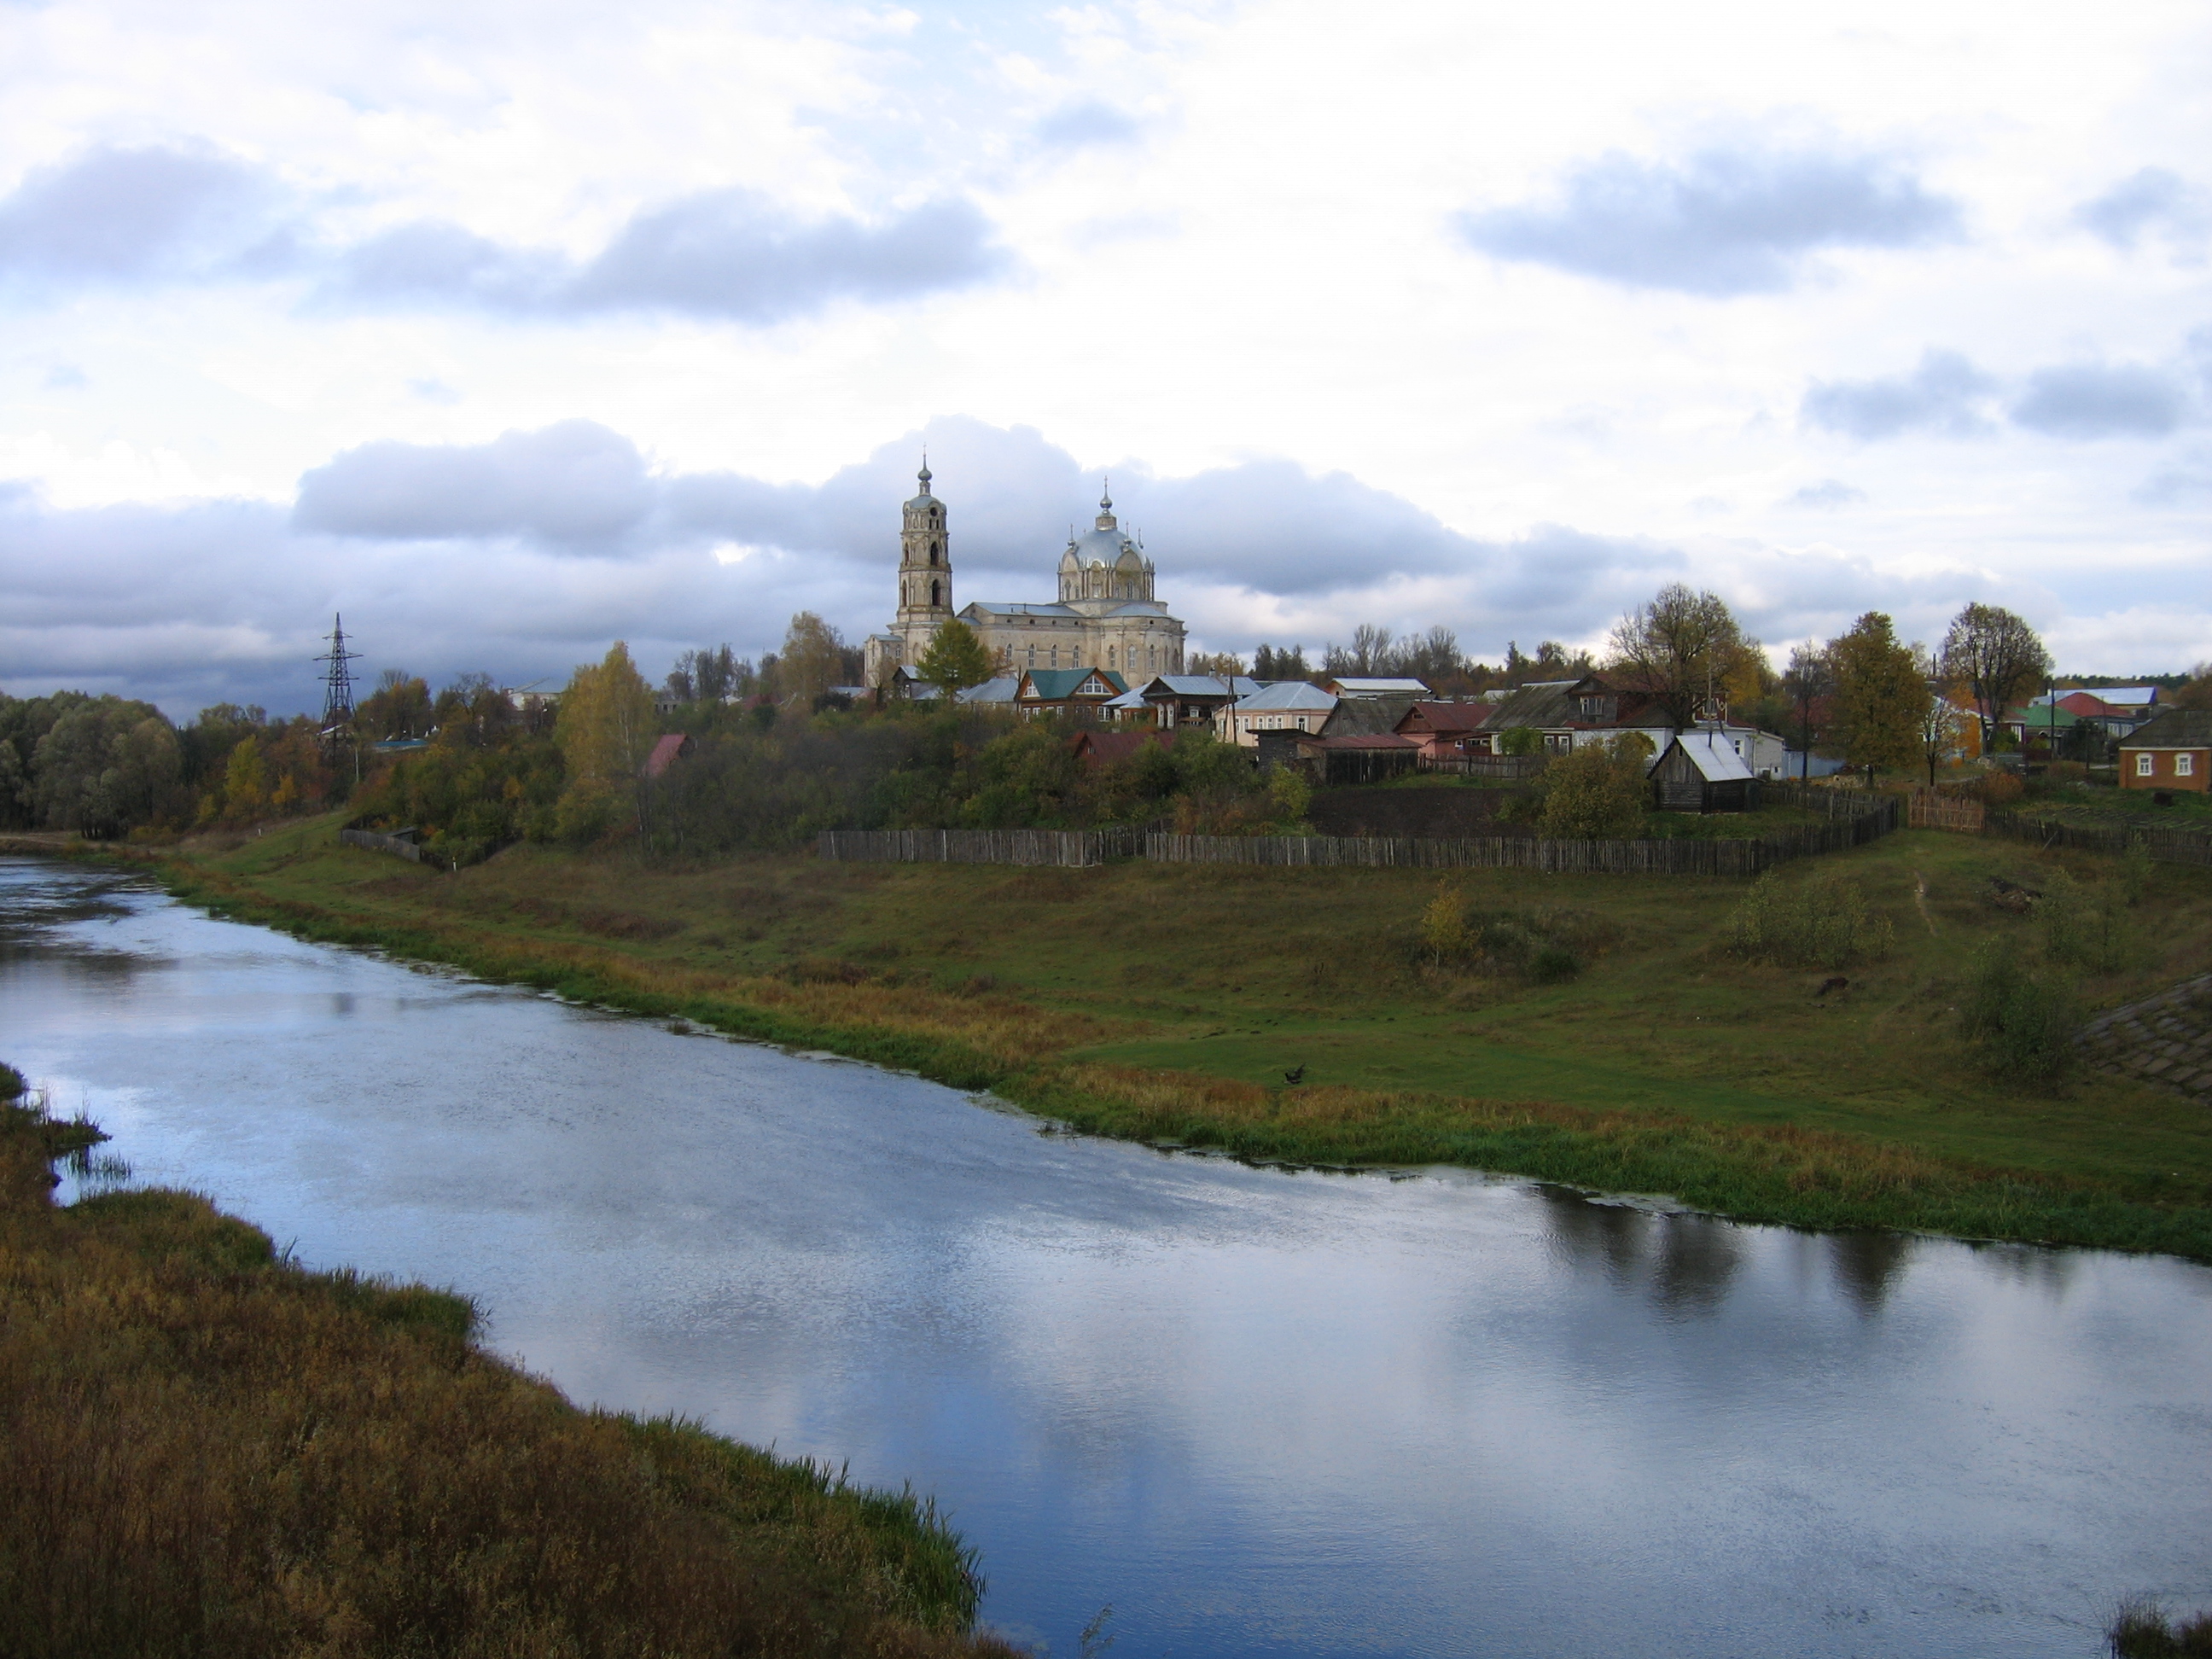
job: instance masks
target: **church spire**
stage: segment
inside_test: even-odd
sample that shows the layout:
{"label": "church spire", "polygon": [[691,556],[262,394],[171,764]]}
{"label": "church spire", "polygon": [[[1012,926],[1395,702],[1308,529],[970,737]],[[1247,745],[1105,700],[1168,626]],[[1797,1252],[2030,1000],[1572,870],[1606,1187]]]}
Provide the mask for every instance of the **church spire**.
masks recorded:
{"label": "church spire", "polygon": [[922,453],[921,464],[917,477],[921,487],[920,493],[924,495],[931,495],[931,482],[933,476],[927,465],[926,447]]}
{"label": "church spire", "polygon": [[1099,513],[1096,520],[1096,527],[1102,531],[1113,531],[1118,526],[1112,511],[1113,504],[1110,495],[1110,478],[1106,483],[1107,487],[1103,489]]}

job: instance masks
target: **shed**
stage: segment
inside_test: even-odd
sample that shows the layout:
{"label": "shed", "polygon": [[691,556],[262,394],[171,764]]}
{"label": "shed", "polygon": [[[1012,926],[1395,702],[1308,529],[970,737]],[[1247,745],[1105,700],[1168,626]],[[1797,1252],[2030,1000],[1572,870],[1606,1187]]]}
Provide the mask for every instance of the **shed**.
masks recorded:
{"label": "shed", "polygon": [[1759,780],[1743,757],[1734,750],[1723,732],[1694,730],[1676,735],[1653,764],[1649,774],[1655,806],[1661,811],[1709,812],[1741,811],[1756,807],[1759,801]]}

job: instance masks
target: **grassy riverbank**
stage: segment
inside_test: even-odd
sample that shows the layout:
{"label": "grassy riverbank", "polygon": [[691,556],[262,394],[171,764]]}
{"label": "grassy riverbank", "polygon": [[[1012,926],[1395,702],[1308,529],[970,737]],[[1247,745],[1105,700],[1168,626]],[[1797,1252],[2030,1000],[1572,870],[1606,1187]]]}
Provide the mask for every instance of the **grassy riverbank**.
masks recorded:
{"label": "grassy riverbank", "polygon": [[[1958,1012],[1978,948],[2033,956],[2039,924],[1988,902],[1990,875],[2047,886],[2061,873],[2089,890],[2121,878],[2112,862],[1962,836],[1911,831],[1783,875],[1791,884],[1831,870],[1856,880],[1896,940],[1883,960],[1848,969],[1845,989],[1816,995],[1828,972],[1744,963],[1720,948],[1741,883],[1470,871],[1459,878],[1474,920],[1506,942],[1489,960],[1448,969],[1423,963],[1417,933],[1434,872],[1124,865],[1081,871],[822,864],[797,856],[662,869],[523,847],[454,876],[338,847],[328,820],[179,850],[160,867],[183,896],[244,917],[766,1039],[823,1048],[1000,1094],[1089,1130],[1301,1162],[1462,1164],[1615,1190],[1668,1193],[1717,1212],[1820,1227],[1885,1226],[2212,1255],[2212,1125],[2181,1097],[2093,1075],[2057,1093],[2024,1093],[1991,1080],[1962,1043]],[[2118,1001],[2212,966],[2212,872],[2159,866],[2128,917],[2119,965],[2082,982],[2093,1005]],[[1578,969],[1552,980],[1529,969],[1561,955]]]}
{"label": "grassy riverbank", "polygon": [[[302,1270],[278,1258],[265,1235],[181,1192],[114,1192],[59,1209],[49,1200],[48,1161],[86,1138],[19,1104],[0,1104],[0,1650],[10,1655],[453,1656],[730,1655],[1012,1656],[1013,1650],[969,1633],[980,1586],[960,1541],[912,1498],[849,1488],[833,1475],[674,1423],[588,1412],[471,1344],[468,1304],[441,1291]],[[0,1097],[20,1082],[0,1067]]]}

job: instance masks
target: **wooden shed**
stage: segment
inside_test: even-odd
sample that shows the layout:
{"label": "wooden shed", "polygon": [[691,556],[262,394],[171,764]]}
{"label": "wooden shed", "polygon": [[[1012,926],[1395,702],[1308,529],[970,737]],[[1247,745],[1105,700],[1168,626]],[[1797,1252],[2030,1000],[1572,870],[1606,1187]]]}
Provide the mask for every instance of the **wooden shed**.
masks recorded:
{"label": "wooden shed", "polygon": [[1700,730],[1677,733],[1651,767],[1649,775],[1655,808],[1663,811],[1707,813],[1748,811],[1759,805],[1760,784],[1758,777],[1722,732]]}

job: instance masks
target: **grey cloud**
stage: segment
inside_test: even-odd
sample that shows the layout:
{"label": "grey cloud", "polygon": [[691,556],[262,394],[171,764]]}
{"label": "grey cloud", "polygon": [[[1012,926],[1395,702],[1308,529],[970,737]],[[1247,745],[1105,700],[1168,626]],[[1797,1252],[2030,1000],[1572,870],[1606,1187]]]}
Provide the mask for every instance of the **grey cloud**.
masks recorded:
{"label": "grey cloud", "polygon": [[2075,210],[2075,222],[2116,248],[2132,251],[2149,231],[2161,231],[2178,244],[2200,242],[2212,221],[2204,195],[2168,169],[2146,167]]}
{"label": "grey cloud", "polygon": [[1791,494],[1782,504],[1786,507],[1818,510],[1832,510],[1861,503],[1869,499],[1864,490],[1839,480],[1830,478],[1803,485]]}
{"label": "grey cloud", "polygon": [[478,446],[422,446],[382,441],[345,452],[301,477],[292,521],[300,529],[348,538],[389,540],[445,540],[519,538],[563,552],[620,552],[658,505],[659,487],[630,441],[594,422],[574,419],[534,432],[512,432]]}
{"label": "grey cloud", "polygon": [[1064,106],[1041,122],[1036,130],[1038,139],[1048,147],[1072,149],[1091,145],[1133,143],[1142,131],[1138,123],[1126,113],[1102,102],[1086,101]]}
{"label": "grey cloud", "polygon": [[1500,258],[1542,264],[1601,280],[1717,297],[1786,290],[1795,283],[1805,257],[1827,246],[1910,247],[1954,238],[1960,230],[1959,209],[1888,162],[1870,157],[1710,149],[1678,167],[1610,154],[1568,174],[1554,203],[1521,204],[1464,214],[1457,225],[1471,246]]}
{"label": "grey cloud", "polygon": [[40,284],[127,282],[204,275],[243,254],[250,240],[264,234],[274,190],[258,172],[210,150],[196,148],[101,148],[31,173],[0,204],[0,276]]}
{"label": "grey cloud", "polygon": [[890,301],[970,284],[991,276],[1005,264],[987,218],[971,204],[956,198],[932,202],[876,224],[841,217],[808,224],[790,219],[744,191],[715,191],[636,214],[598,255],[580,264],[542,250],[512,248],[446,223],[417,223],[385,233],[342,254],[325,297],[351,305],[457,305],[515,313],[548,315],[659,311],[765,324],[817,308],[837,299]]}
{"label": "grey cloud", "polygon": [[2025,393],[2012,406],[2009,416],[2015,424],[2052,436],[2078,440],[2128,436],[2153,437],[2166,435],[2180,427],[2189,410],[2185,391],[2175,380],[2154,369],[2136,365],[2075,364],[2041,368],[2030,374]]}
{"label": "grey cloud", "polygon": [[1800,418],[1805,425],[1866,441],[1892,438],[1913,430],[1931,430],[1950,436],[1979,435],[1991,428],[1980,407],[1997,383],[1958,353],[1929,349],[1911,374],[1867,380],[1817,383],[1803,396]]}
{"label": "grey cloud", "polygon": [[2212,451],[2201,451],[2176,459],[2151,475],[2130,495],[2139,505],[2161,508],[2181,507],[2201,501],[2212,503]]}

